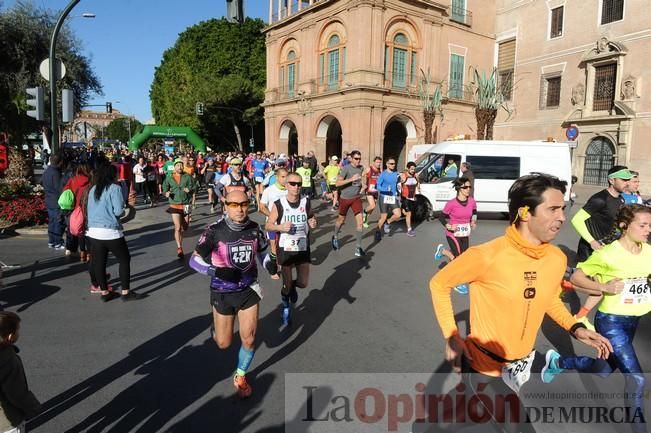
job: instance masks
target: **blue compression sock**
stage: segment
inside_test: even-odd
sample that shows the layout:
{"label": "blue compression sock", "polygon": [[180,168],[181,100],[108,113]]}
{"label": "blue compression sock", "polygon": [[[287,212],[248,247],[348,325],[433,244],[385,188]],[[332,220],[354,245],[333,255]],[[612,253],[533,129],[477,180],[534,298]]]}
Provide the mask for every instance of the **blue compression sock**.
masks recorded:
{"label": "blue compression sock", "polygon": [[254,354],[255,350],[254,349],[248,350],[241,346],[238,355],[238,365],[236,373],[237,375],[244,376],[250,365],[253,359]]}

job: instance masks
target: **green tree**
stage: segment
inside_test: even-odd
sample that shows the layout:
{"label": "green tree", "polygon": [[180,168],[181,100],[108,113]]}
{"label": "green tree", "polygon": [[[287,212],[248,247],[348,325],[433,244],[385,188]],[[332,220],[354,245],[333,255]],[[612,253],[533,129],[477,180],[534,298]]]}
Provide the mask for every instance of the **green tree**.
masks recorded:
{"label": "green tree", "polygon": [[118,140],[123,143],[127,143],[130,137],[129,132],[130,127],[131,136],[135,135],[143,129],[143,125],[136,119],[129,117],[124,117],[113,120],[107,127],[105,131],[105,137],[109,139]]}
{"label": "green tree", "polygon": [[[3,10],[0,2],[0,58],[6,61],[0,61],[0,130],[8,130],[13,139],[11,143],[18,144],[26,133],[40,130],[38,122],[24,114],[27,108],[25,91],[26,87],[42,86],[47,89],[48,83],[39,74],[39,64],[49,56],[50,38],[58,13],[19,1],[11,8]],[[100,82],[91,68],[90,61],[81,52],[81,44],[68,27],[64,26],[58,38],[57,51],[58,58],[62,60],[66,67],[66,75],[61,81],[59,88],[70,88],[74,91],[76,111],[87,102],[92,94],[102,94]],[[46,89],[45,105],[46,117],[49,112],[49,95]]]}
{"label": "green tree", "polygon": [[[235,143],[243,151],[243,137],[250,138],[250,125],[261,124],[262,111],[259,105],[263,101],[266,82],[265,41],[261,31],[265,25],[260,19],[246,19],[243,24],[230,23],[224,19],[212,19],[190,27],[180,34],[176,44],[165,52],[160,65],[156,70],[150,92],[152,111],[157,124],[165,125],[186,126],[193,128],[210,143],[218,146],[224,143]],[[197,116],[195,110],[196,102],[204,103],[204,116]],[[263,134],[262,128],[257,128],[258,139]]]}

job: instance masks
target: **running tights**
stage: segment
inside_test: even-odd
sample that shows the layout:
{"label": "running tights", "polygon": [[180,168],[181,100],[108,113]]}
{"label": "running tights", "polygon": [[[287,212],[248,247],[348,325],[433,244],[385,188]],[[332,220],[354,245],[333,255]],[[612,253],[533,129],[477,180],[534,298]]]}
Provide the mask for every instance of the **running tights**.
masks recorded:
{"label": "running tights", "polygon": [[129,290],[130,286],[130,255],[126,241],[124,237],[110,240],[102,240],[91,238],[87,238],[90,243],[91,261],[89,268],[91,282],[94,286],[98,286],[104,291],[108,290],[108,285],[106,277],[106,272],[108,253],[111,252],[117,259],[119,263],[119,272],[122,290]]}
{"label": "running tights", "polygon": [[[306,288],[308,284],[310,263],[300,263],[302,264],[295,265],[281,266],[281,272],[283,280],[282,295],[287,297],[294,286],[301,288]],[[293,270],[295,267],[297,271],[297,276],[295,281],[293,278]]]}
{"label": "running tights", "polygon": [[[633,345],[633,341],[639,321],[639,316],[628,316],[609,314],[598,311],[595,316],[595,330],[608,339],[613,347],[613,352],[606,362],[587,357],[573,356],[562,356],[559,360],[559,367],[566,369],[574,369],[581,372],[595,373],[601,375],[608,375],[618,368],[625,376],[625,383],[626,405],[644,410],[643,397],[645,385],[645,378]],[[643,429],[639,431],[647,431]]]}
{"label": "running tights", "polygon": [[460,237],[446,236],[446,238],[450,247],[450,251],[457,257],[467,250],[469,247],[469,237]]}

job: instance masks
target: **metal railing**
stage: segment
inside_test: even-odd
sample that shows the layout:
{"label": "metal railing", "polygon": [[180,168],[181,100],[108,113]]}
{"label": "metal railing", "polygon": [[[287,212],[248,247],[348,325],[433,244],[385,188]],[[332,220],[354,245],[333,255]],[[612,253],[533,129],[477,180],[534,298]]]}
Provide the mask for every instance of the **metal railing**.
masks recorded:
{"label": "metal railing", "polygon": [[[361,85],[359,83],[348,81],[342,73],[335,76],[325,75],[321,77],[297,84],[293,90],[286,87],[279,87],[267,89],[267,93],[270,94],[270,100],[274,102],[296,98],[300,98],[306,95],[315,95],[344,90],[351,87],[355,87]],[[417,75],[407,74],[399,74],[394,77],[392,70],[384,74],[384,81],[380,88],[389,90],[402,91],[415,95],[418,94],[419,81],[421,77]],[[441,86],[442,98],[451,101],[459,101],[467,103],[474,103],[474,90],[471,86],[463,84],[458,85],[452,84],[444,80],[437,80],[433,83]]]}
{"label": "metal railing", "polygon": [[466,9],[454,5],[450,7],[450,20],[455,22],[469,26],[472,26],[472,12]]}
{"label": "metal railing", "polygon": [[[300,12],[302,12],[316,5],[330,0],[290,0],[290,3],[283,0],[281,1],[280,16],[278,13],[277,0],[272,0],[272,9],[270,14],[271,20],[270,25],[281,21]],[[301,7],[299,11],[299,3]],[[263,0],[255,0],[258,1],[265,1]]]}

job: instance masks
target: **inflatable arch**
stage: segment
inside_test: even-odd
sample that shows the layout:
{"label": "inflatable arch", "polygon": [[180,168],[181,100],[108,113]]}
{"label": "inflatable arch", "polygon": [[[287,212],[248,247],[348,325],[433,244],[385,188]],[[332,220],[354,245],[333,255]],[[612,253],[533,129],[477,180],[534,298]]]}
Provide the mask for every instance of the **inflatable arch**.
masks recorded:
{"label": "inflatable arch", "polygon": [[193,145],[194,149],[201,152],[206,152],[206,144],[191,128],[186,127],[156,126],[148,125],[147,124],[141,132],[133,137],[129,142],[129,149],[132,151],[137,151],[150,137],[166,137],[183,138]]}

